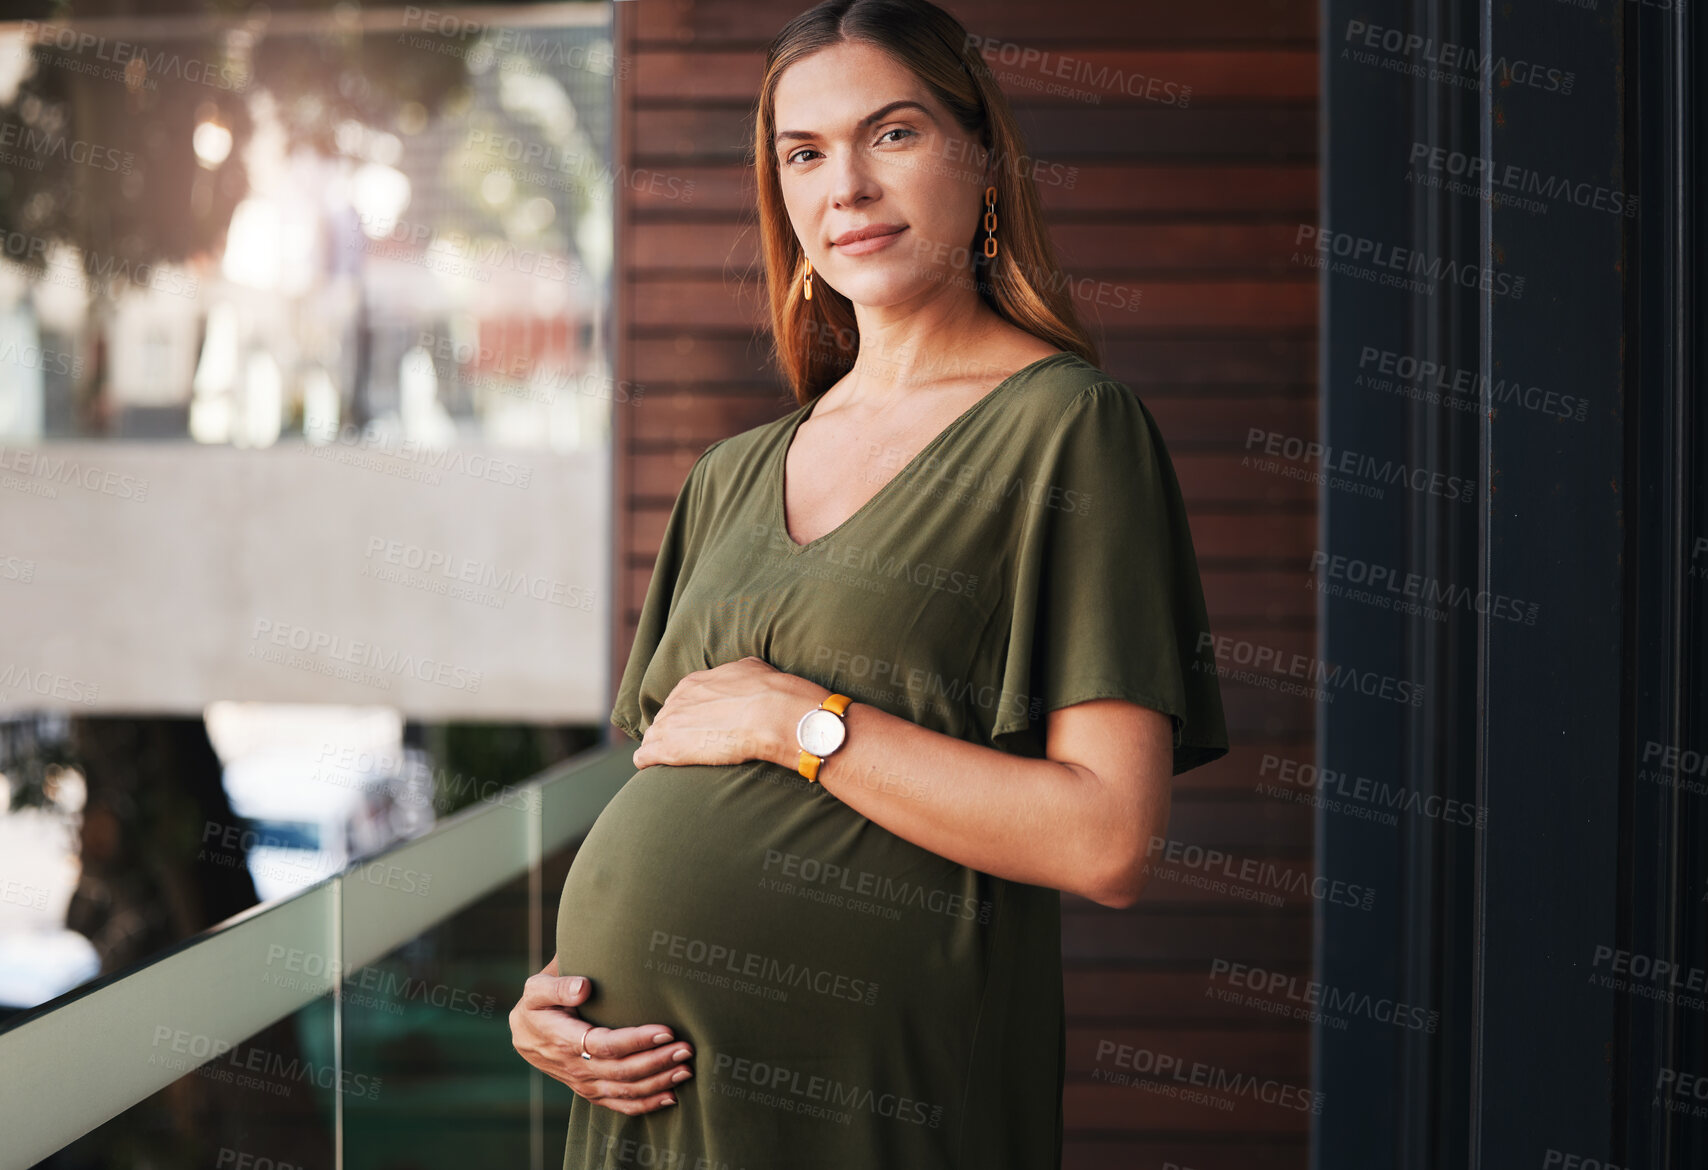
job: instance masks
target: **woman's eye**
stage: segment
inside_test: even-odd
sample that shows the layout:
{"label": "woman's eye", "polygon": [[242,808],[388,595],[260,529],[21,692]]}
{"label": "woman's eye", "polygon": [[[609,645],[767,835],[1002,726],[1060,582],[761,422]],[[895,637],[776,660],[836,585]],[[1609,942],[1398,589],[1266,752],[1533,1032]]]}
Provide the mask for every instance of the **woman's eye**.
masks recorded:
{"label": "woman's eye", "polygon": [[797,161],[801,155],[819,153],[808,148],[804,148],[792,153],[784,159],[786,164],[791,164]]}
{"label": "woman's eye", "polygon": [[878,140],[881,143],[892,134],[900,134],[908,136],[915,136],[916,132],[910,129],[897,127],[885,132]]}

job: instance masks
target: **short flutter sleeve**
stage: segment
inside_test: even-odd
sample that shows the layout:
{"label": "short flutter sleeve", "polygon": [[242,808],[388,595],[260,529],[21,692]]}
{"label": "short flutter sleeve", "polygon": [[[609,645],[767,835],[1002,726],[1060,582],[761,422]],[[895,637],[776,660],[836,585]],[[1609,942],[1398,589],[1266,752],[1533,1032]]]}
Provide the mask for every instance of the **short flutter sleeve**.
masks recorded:
{"label": "short flutter sleeve", "polygon": [[643,677],[661,641],[677,598],[691,571],[697,549],[698,518],[705,515],[704,498],[707,457],[725,440],[721,438],[704,450],[691,467],[673,505],[638,620],[632,647],[616,695],[610,721],[638,742],[651,718],[641,710],[640,695]]}
{"label": "short flutter sleeve", "polygon": [[1122,698],[1172,716],[1174,775],[1226,755],[1228,740],[1202,588],[1183,502],[1174,470],[1151,413],[1131,390],[1119,382],[1103,381],[1085,387],[1069,405],[1041,452],[1036,482],[1029,487],[1025,518],[1013,569],[1013,606],[993,745],[1021,755],[1042,756],[1046,712],[1096,698]]}

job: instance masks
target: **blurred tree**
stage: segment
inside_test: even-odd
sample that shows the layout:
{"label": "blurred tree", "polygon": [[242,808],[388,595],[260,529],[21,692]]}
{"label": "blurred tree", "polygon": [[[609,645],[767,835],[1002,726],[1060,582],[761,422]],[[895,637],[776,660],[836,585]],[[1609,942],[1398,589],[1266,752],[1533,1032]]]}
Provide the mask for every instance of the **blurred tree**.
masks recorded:
{"label": "blurred tree", "polygon": [[[57,246],[76,248],[90,313],[82,334],[91,374],[76,403],[81,432],[99,434],[107,428],[107,336],[114,301],[128,286],[148,284],[158,265],[210,263],[221,252],[233,213],[248,191],[243,154],[255,131],[254,103],[265,94],[284,125],[288,142],[339,157],[340,127],[351,122],[404,135],[413,132],[469,82],[462,57],[405,45],[394,28],[365,33],[353,4],[279,0],[264,4],[143,0],[24,0],[9,6],[8,18],[29,20],[30,61],[15,91],[0,109],[0,143],[10,134],[11,165],[0,167],[0,239],[7,241],[5,257],[41,273]],[[82,877],[69,924],[94,940],[107,972],[130,965],[255,903],[243,850],[222,865],[197,861],[203,827],[233,825],[219,763],[200,718],[74,718],[70,739],[89,786],[82,832]],[[270,37],[269,21],[286,13],[326,15],[321,26]]]}

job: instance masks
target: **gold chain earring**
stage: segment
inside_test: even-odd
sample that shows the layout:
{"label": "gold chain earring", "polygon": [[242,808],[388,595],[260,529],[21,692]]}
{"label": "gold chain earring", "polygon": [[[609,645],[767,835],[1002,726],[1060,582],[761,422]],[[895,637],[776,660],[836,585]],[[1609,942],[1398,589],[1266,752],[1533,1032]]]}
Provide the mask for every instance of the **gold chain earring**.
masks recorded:
{"label": "gold chain earring", "polygon": [[804,279],[804,298],[809,301],[811,300],[813,295],[812,278],[812,267],[809,258],[806,262],[806,271]]}
{"label": "gold chain earring", "polygon": [[987,233],[987,237],[984,246],[984,255],[988,258],[993,258],[997,255],[998,247],[995,235],[997,227],[997,216],[995,208],[996,194],[996,186],[988,186],[985,193],[986,207],[984,218],[984,226]]}

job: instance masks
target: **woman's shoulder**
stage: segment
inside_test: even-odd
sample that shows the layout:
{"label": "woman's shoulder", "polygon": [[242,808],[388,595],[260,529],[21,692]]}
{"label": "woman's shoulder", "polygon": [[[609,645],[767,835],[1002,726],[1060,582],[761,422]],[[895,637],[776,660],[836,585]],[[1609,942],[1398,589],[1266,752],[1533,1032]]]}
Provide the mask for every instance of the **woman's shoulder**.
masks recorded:
{"label": "woman's shoulder", "polygon": [[1129,386],[1075,352],[1063,350],[1039,360],[1021,373],[1012,408],[1026,416],[1013,421],[1025,423],[1029,433],[1048,435],[1069,415],[1107,410],[1106,403],[1114,403],[1118,407],[1138,399]]}
{"label": "woman's shoulder", "polygon": [[805,410],[805,406],[798,406],[776,418],[741,431],[715,440],[703,450],[695,465],[702,475],[717,479],[727,478],[761,458],[773,443],[781,440],[799,413]]}

